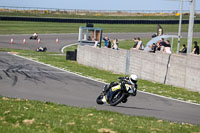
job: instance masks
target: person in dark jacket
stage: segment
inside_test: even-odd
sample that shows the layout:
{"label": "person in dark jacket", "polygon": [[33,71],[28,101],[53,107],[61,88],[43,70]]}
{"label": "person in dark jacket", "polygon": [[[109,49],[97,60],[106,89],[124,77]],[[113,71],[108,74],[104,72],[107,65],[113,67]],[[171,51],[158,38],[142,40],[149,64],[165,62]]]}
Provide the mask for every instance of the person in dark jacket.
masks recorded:
{"label": "person in dark jacket", "polygon": [[182,48],[180,52],[179,50],[179,53],[187,53],[187,48],[184,43]]}
{"label": "person in dark jacket", "polygon": [[192,53],[195,54],[199,55],[199,47],[196,40],[195,42],[194,40],[194,48]]}

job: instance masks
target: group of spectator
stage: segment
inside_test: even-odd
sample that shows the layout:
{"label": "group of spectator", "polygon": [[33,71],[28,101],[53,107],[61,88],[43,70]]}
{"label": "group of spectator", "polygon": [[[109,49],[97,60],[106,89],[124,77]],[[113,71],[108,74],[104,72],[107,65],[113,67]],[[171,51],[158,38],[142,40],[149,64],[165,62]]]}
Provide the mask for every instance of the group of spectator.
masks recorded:
{"label": "group of spectator", "polygon": [[152,43],[154,44],[150,45],[151,50],[149,51],[155,53],[157,51],[162,51],[160,52],[171,54],[172,53],[171,49],[171,45],[169,40],[166,40],[165,42],[164,38],[161,38],[160,41],[156,42],[158,43]]}
{"label": "group of spectator", "polygon": [[[194,47],[192,53],[192,54],[196,54],[199,55],[200,51],[199,52],[199,47],[196,40],[195,42],[194,40]],[[187,48],[184,43],[183,46],[181,50],[180,49],[179,53],[187,53]]]}
{"label": "group of spectator", "polygon": [[118,39],[113,39],[112,42],[112,44],[109,38],[108,37],[104,37],[103,39],[105,43],[105,47],[107,48],[111,48],[115,50],[116,50],[120,49],[118,47]]}
{"label": "group of spectator", "polygon": [[[150,47],[151,49],[150,53],[151,52],[155,53],[156,51],[160,51],[162,52],[171,54],[172,53],[171,48],[170,42],[169,40],[165,41],[164,42],[164,38],[160,38],[162,39],[155,44],[154,42]],[[199,55],[199,47],[196,40],[195,42],[194,40],[194,48],[192,52],[192,54],[195,54]],[[184,43],[180,51],[178,52],[181,53],[187,53],[187,48],[185,44]]]}
{"label": "group of spectator", "polygon": [[[170,41],[168,40],[164,41],[166,40],[163,38],[161,38],[157,43],[153,43],[153,44],[149,46],[152,49],[149,51],[155,53],[157,51],[161,51],[161,52],[170,54],[172,53]],[[105,47],[107,48],[111,48],[115,50],[116,50],[120,49],[118,47],[119,42],[118,44],[118,39],[116,39],[112,40],[112,44],[109,38],[108,37],[104,37],[103,39],[105,43]],[[140,50],[144,50],[144,45],[141,39],[139,38],[141,37],[138,37],[133,39],[134,41],[133,49]],[[194,48],[192,52],[194,54],[200,55],[199,54],[199,47],[196,40],[195,42],[194,40]],[[187,48],[185,44],[183,44],[183,46],[179,52],[180,53],[187,53]]]}

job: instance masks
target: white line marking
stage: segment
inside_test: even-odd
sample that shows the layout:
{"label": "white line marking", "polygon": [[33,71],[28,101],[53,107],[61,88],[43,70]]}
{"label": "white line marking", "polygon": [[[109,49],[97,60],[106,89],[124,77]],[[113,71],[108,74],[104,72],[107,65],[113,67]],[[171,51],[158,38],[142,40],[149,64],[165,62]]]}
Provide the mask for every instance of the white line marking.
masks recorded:
{"label": "white line marking", "polygon": [[[37,61],[35,61],[31,59],[18,55],[8,52],[10,55],[13,55],[27,60],[32,61],[36,63],[40,64],[53,68],[60,70],[64,72],[65,72],[76,75],[77,76],[91,80],[97,82],[105,84],[108,84],[102,81],[99,81],[92,78],[87,77],[73,72],[71,72],[61,68],[58,68],[49,64],[47,64]],[[196,103],[192,103],[187,101],[184,101],[168,97],[159,95],[158,94],[154,94],[147,92],[137,90],[139,91],[139,92],[147,94],[154,96],[163,98],[171,100],[180,102],[194,105],[200,106],[200,104]]]}
{"label": "white line marking", "polygon": [[73,43],[75,44],[70,44],[63,47],[62,46],[61,52],[64,53],[64,49],[70,46],[77,45],[79,43]]}

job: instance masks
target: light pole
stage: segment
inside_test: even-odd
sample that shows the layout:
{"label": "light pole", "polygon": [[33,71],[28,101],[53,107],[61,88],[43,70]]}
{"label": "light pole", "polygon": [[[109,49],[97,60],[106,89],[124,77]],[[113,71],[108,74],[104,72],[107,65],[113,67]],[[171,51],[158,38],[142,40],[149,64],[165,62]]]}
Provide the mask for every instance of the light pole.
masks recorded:
{"label": "light pole", "polygon": [[188,36],[187,49],[187,53],[191,53],[192,47],[193,32],[194,20],[195,5],[195,0],[190,0],[191,3],[190,8],[190,17],[189,21]]}
{"label": "light pole", "polygon": [[177,53],[179,53],[180,46],[181,32],[182,16],[183,4],[183,0],[180,0],[180,14],[179,23],[178,36],[178,40],[177,49]]}

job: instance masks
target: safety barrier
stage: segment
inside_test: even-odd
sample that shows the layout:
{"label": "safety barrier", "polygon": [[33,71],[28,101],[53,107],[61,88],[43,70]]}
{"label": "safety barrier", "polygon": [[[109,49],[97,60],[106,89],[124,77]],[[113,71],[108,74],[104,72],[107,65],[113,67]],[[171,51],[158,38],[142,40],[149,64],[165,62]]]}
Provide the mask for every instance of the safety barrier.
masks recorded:
{"label": "safety barrier", "polygon": [[121,49],[117,51],[112,49],[104,48],[97,48],[89,46],[82,46],[78,45],[77,58],[78,63],[94,67],[105,70],[111,71],[115,73],[127,74],[131,74],[133,73],[139,76],[141,79],[148,80],[165,84],[172,85],[189,89],[195,91],[200,91],[200,56],[190,55],[181,55],[173,54],[171,55],[159,52],[153,53],[135,50],[129,50],[131,51]]}
{"label": "safety barrier", "polygon": [[[27,17],[12,17],[0,16],[0,20],[7,21],[27,21],[44,22],[51,22],[68,23],[91,23],[108,24],[179,24],[179,20],[108,20],[92,19],[70,19],[54,18],[43,18]],[[189,20],[182,20],[182,24],[188,24],[189,22]],[[200,20],[195,20],[194,23],[196,24],[200,24]]]}

